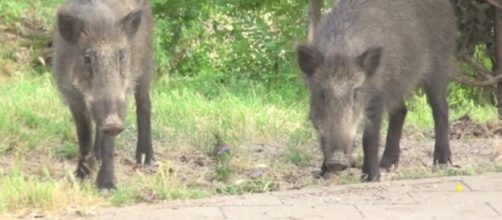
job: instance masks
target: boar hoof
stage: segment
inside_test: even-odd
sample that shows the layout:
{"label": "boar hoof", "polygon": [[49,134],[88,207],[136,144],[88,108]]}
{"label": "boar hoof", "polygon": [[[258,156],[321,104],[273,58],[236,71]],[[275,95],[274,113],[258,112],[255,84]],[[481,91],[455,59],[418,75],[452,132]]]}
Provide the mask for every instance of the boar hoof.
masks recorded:
{"label": "boar hoof", "polygon": [[100,190],[106,189],[111,190],[115,190],[116,188],[116,187],[113,175],[107,175],[101,172],[99,172],[98,175],[96,182],[97,186]]}
{"label": "boar hoof", "polygon": [[160,163],[155,163],[157,162],[153,161],[152,162],[144,164],[137,163],[134,167],[137,169],[139,169],[144,172],[152,174],[155,173],[157,173],[161,165]]}
{"label": "boar hoof", "polygon": [[77,170],[75,172],[75,176],[82,180],[86,178],[90,175],[90,169],[87,167],[79,163],[78,167],[77,165]]}
{"label": "boar hoof", "polygon": [[323,178],[321,179],[327,180],[331,178],[333,174],[334,173],[330,172],[326,165],[323,163],[321,167],[321,171],[319,172],[315,175],[313,176],[318,179]]}
{"label": "boar hoof", "polygon": [[361,181],[364,182],[378,182],[380,178],[380,174],[378,171],[378,174],[369,175],[367,174],[363,174],[361,177]]}
{"label": "boar hoof", "polygon": [[137,161],[136,164],[142,167],[151,167],[156,166],[155,161],[151,159],[147,159],[149,160],[139,161]]}
{"label": "boar hoof", "polygon": [[364,182],[375,182],[379,181],[380,177],[380,173],[378,168],[376,166],[376,169],[372,169],[368,170],[369,169],[363,169],[363,173],[361,177],[361,181]]}
{"label": "boar hoof", "polygon": [[104,189],[99,189],[99,194],[102,196],[109,196],[115,192],[115,189],[110,189],[102,188]]}
{"label": "boar hoof", "polygon": [[448,165],[452,164],[451,155],[451,153],[449,152],[435,152],[434,155],[434,162],[433,160],[434,165]]}
{"label": "boar hoof", "polygon": [[105,190],[112,191],[117,189],[114,182],[113,181],[105,180],[101,180],[98,178],[97,182],[97,186],[101,192],[102,191]]}
{"label": "boar hoof", "polygon": [[136,161],[137,165],[144,166],[155,166],[155,159],[151,156],[144,153],[143,153],[136,156]]}
{"label": "boar hoof", "polygon": [[91,170],[93,170],[95,166],[95,160],[91,158],[80,158],[77,166],[77,170],[75,172],[76,177],[83,179],[87,178],[91,173]]}
{"label": "boar hoof", "polygon": [[393,166],[396,168],[398,168],[398,162],[399,162],[397,158],[391,157],[387,157],[383,156],[380,162],[380,168],[387,170],[385,171],[390,171]]}

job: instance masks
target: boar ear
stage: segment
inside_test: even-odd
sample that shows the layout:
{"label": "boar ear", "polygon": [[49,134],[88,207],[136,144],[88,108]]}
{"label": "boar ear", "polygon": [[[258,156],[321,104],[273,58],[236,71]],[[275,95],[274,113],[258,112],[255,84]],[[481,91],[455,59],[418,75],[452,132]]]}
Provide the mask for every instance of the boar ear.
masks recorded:
{"label": "boar ear", "polygon": [[129,38],[133,38],[138,30],[141,23],[143,10],[138,10],[131,12],[119,22],[122,29],[127,36]]}
{"label": "boar ear", "polygon": [[383,47],[374,47],[376,48],[371,48],[366,51],[356,59],[357,65],[363,69],[366,73],[367,76],[370,77],[375,73],[380,63],[381,57],[383,51]]}
{"label": "boar ear", "polygon": [[308,45],[303,45],[301,44],[296,47],[298,57],[298,61],[300,68],[305,75],[311,76],[315,73],[316,69],[324,62],[324,56],[319,50],[312,46]]}
{"label": "boar ear", "polygon": [[57,18],[59,32],[63,38],[65,40],[70,43],[76,44],[80,38],[84,31],[84,24],[82,20],[74,16],[67,14],[63,12],[59,12]]}

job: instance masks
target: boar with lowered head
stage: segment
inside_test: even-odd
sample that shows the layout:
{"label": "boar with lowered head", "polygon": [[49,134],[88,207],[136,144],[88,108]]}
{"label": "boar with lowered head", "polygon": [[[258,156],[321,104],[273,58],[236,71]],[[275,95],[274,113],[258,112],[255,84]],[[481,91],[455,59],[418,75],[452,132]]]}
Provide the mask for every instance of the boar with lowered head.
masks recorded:
{"label": "boar with lowered head", "polygon": [[[310,93],[310,117],[319,136],[324,159],[321,170],[325,174],[343,170],[352,164],[352,153],[358,126],[362,121],[364,126],[362,141],[364,156],[362,180],[374,181],[379,179],[379,167],[388,168],[399,163],[399,143],[407,110],[403,99],[417,86],[423,86],[433,113],[435,128],[435,145],[433,157],[434,164],[446,164],[452,161],[448,137],[448,106],[446,92],[450,73],[454,70],[454,61],[456,24],[453,9],[448,0],[342,0],[322,19],[312,42],[297,46],[299,66],[304,74]],[[382,119],[385,112],[389,113],[389,124],[383,159],[379,161],[378,152]]]}
{"label": "boar with lowered head", "polygon": [[[154,161],[151,137],[151,103],[149,94],[152,72],[152,28],[153,22],[149,0],[67,0],[57,12],[55,28],[54,43],[55,53],[53,63],[57,85],[59,90],[70,109],[76,128],[80,153],[76,176],[83,178],[89,176],[92,163],[96,158],[101,163],[96,182],[99,189],[115,189],[114,160],[114,141],[116,136],[124,130],[128,97],[133,94],[136,102],[138,133],[136,153],[136,159],[138,163],[150,164]],[[94,124],[94,144],[92,137]]]}

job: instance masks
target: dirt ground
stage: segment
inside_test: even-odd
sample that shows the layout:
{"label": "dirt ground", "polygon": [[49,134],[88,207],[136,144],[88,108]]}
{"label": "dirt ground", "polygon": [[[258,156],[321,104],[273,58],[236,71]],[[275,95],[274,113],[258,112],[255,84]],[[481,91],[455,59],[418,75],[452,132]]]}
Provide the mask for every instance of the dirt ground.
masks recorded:
{"label": "dirt ground", "polygon": [[54,216],[54,219],[105,219],[110,220],[119,219],[123,220],[128,219],[213,219],[325,219],[425,219],[429,220],[438,219],[500,219],[502,215],[502,174],[489,174],[485,175],[462,177],[448,177],[364,184],[324,187],[313,187],[306,189],[284,192],[277,192],[257,195],[233,196],[178,202],[167,202],[159,204],[141,204],[132,206],[99,210],[92,214],[83,216],[75,214]]}
{"label": "dirt ground", "polygon": [[[287,160],[286,153],[287,148],[282,146],[271,146],[256,144],[241,147],[244,156],[236,155],[229,164],[233,170],[231,177],[226,181],[216,181],[212,175],[217,165],[217,160],[203,151],[189,149],[172,151],[161,147],[156,147],[156,156],[158,164],[168,168],[168,172],[177,176],[185,186],[202,188],[212,191],[216,190],[214,185],[238,185],[249,180],[255,180],[263,178],[272,183],[268,191],[299,189],[306,186],[315,185],[323,186],[358,182],[362,163],[362,150],[360,146],[356,151],[357,166],[341,173],[328,180],[317,177],[320,170],[321,153],[313,147],[306,148],[306,154],[310,157],[305,164],[298,166]],[[401,156],[399,167],[395,168],[389,172],[383,172],[381,181],[388,181],[400,179],[412,179],[437,176],[454,175],[470,175],[494,171],[501,171],[502,165],[502,127],[497,124],[478,125],[466,117],[451,124],[451,147],[453,154],[453,166],[446,170],[437,169],[432,166],[432,155],[434,143],[433,132],[421,132],[407,131],[401,142]],[[53,178],[64,178],[75,169],[77,158],[69,159],[60,158],[54,163],[54,158],[48,156],[46,151],[29,155],[33,155],[21,164],[23,172],[33,175],[44,176],[48,168]],[[118,149],[116,156],[116,170],[119,183],[127,184],[136,181],[135,177],[139,169],[133,160],[133,148]],[[19,162],[14,164],[15,156],[3,156],[0,165],[8,172],[8,167],[19,166]],[[152,202],[158,200],[155,195],[145,195],[145,201]],[[142,169],[139,171],[152,174],[158,171],[154,169]],[[134,146],[134,142],[130,142],[129,146]],[[42,169],[41,164],[48,166]]]}
{"label": "dirt ground", "polygon": [[[464,117],[451,124],[451,147],[453,154],[453,166],[446,170],[435,169],[432,165],[432,156],[434,145],[433,132],[422,132],[406,131],[405,137],[401,141],[401,159],[398,167],[388,172],[383,171],[382,181],[389,181],[401,179],[412,179],[437,176],[452,175],[470,175],[493,171],[501,171],[502,159],[502,125],[495,123],[489,123],[481,125],[473,122],[468,117]],[[318,185],[327,186],[336,184],[353,183],[359,181],[360,171],[362,164],[362,151],[360,147],[356,150],[357,166],[343,172],[339,175],[327,180],[320,178],[316,175],[320,172],[321,154],[317,149],[308,149],[311,157],[307,164],[301,166],[297,166],[283,160],[286,148],[280,146],[250,145],[248,150],[251,161],[244,164],[233,164],[239,168],[229,182],[238,182],[242,180],[255,179],[261,177],[270,177],[277,188],[274,190],[285,190],[298,189],[312,185]],[[201,152],[192,152],[173,153],[167,152],[160,152],[161,157],[167,159],[172,167],[172,171],[181,174],[184,181],[198,180],[197,184],[209,187],[214,183],[206,175],[215,165],[214,159]],[[383,146],[379,152],[383,153]],[[122,157],[121,161],[128,161]]]}
{"label": "dirt ground", "polygon": [[[227,195],[296,190],[312,187],[329,187],[345,184],[359,183],[360,169],[362,162],[362,150],[360,146],[356,151],[357,166],[341,173],[327,180],[317,177],[320,170],[321,154],[315,147],[307,147],[303,149],[308,158],[304,164],[296,165],[289,161],[287,155],[287,147],[279,145],[275,146],[256,144],[241,147],[240,151],[243,155],[233,155],[229,166],[233,168],[233,173],[227,181],[214,180],[214,172],[218,162],[214,157],[205,152],[189,148],[182,150],[172,150],[160,147],[162,143],[156,142],[157,169],[141,169],[132,161],[134,149],[130,147],[119,148],[116,154],[116,170],[119,187],[138,184],[139,180],[138,176],[159,175],[159,167],[166,168],[168,175],[176,176],[177,180],[173,185],[174,187],[197,188],[209,192],[209,196],[222,196]],[[393,169],[389,172],[382,171],[381,182],[388,183],[404,179],[417,179],[444,176],[475,175],[491,172],[502,172],[502,130],[500,124],[488,124],[480,125],[474,123],[466,117],[451,124],[451,147],[453,154],[453,165],[446,169],[437,168],[432,166],[432,155],[434,143],[433,132],[417,132],[413,130],[406,131],[401,144],[401,156],[399,167]],[[55,180],[68,178],[75,169],[77,159],[56,158],[48,152],[27,152],[22,154],[31,156],[19,162],[19,156],[7,154],[1,157],[0,164],[6,174],[15,166],[20,167],[25,175],[37,176],[43,179],[50,173],[50,178]],[[130,205],[138,202],[149,203],[159,203],[163,200],[159,194],[154,191],[155,184],[143,186],[138,197],[125,204]],[[135,146],[135,139],[125,141],[127,146]],[[224,190],[232,188],[245,188],[241,190]],[[251,182],[251,186],[242,186]],[[167,198],[170,202],[173,198]]]}

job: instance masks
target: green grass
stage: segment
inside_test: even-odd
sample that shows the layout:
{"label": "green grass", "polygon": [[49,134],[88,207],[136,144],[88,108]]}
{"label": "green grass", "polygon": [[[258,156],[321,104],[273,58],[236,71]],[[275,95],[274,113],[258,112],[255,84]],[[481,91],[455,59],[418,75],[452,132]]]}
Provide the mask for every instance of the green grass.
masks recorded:
{"label": "green grass", "polygon": [[307,166],[309,163],[309,159],[307,153],[297,148],[291,148],[287,150],[289,153],[288,158],[291,163],[297,166],[302,167]]}
{"label": "green grass", "polygon": [[[153,101],[154,137],[157,151],[174,153],[181,151],[199,151],[206,155],[214,149],[214,133],[219,133],[224,141],[232,147],[232,153],[217,159],[217,163],[210,172],[215,182],[213,187],[203,187],[184,183],[180,177],[174,176],[165,168],[152,175],[136,173],[140,176],[119,183],[119,190],[104,201],[114,205],[122,205],[140,201],[186,198],[198,198],[216,194],[239,194],[257,192],[266,192],[278,189],[276,183],[267,175],[254,179],[246,179],[239,183],[234,182],[243,168],[254,163],[246,147],[254,143],[273,145],[280,143],[286,145],[279,160],[297,167],[306,167],[316,162],[314,154],[315,136],[310,125],[306,120],[307,100],[299,95],[293,97],[281,96],[282,91],[269,91],[263,87],[251,84],[246,88],[237,88],[212,85],[202,86],[203,82],[192,79],[163,79],[155,83],[152,93]],[[12,80],[9,84],[0,85],[0,97],[3,106],[0,112],[0,145],[0,156],[18,155],[16,161],[31,160],[30,155],[34,152],[40,152],[45,155],[47,161],[75,159],[78,155],[74,128],[67,109],[59,98],[49,73],[45,73],[40,76]],[[0,212],[15,210],[26,207],[50,209],[71,200],[69,203],[79,203],[102,199],[89,184],[82,188],[73,185],[68,173],[61,180],[50,167],[39,172],[23,173],[20,169],[1,174],[0,189]],[[432,121],[428,107],[417,108],[412,105],[407,124],[430,130]],[[119,149],[131,152],[135,137],[135,117],[133,104],[131,104],[126,130],[118,142]],[[477,121],[489,120],[496,115],[490,107],[475,107],[471,113]],[[401,173],[400,178],[417,178],[429,175],[429,172],[421,172]],[[359,178],[350,175],[340,178],[340,183],[357,183]],[[446,170],[441,175],[472,174],[466,171]],[[72,197],[66,198],[61,202],[57,197],[69,192],[77,194]],[[424,98],[418,97],[415,106],[423,106]],[[281,173],[281,170],[275,170],[271,173]],[[211,96],[204,93],[213,92]],[[278,166],[274,169],[282,169]]]}
{"label": "green grass", "polygon": [[[432,111],[430,107],[427,102],[426,96],[422,95],[416,95],[408,99],[407,106],[409,111],[406,117],[406,124],[412,127],[422,130],[430,129],[434,123],[432,115]],[[450,108],[449,113],[450,121],[453,121],[468,114],[472,119],[472,120],[478,123],[486,123],[490,121],[497,120],[498,116],[496,107],[492,105],[482,105],[476,104],[472,101],[466,103],[459,107],[454,108]]]}
{"label": "green grass", "polygon": [[199,187],[189,187],[185,184],[181,182],[179,178],[174,174],[170,173],[168,166],[161,166],[158,171],[158,172],[153,175],[147,175],[140,172],[136,173],[137,177],[135,180],[125,184],[121,184],[118,186],[118,190],[108,197],[109,201],[114,205],[119,206],[135,202],[154,202],[160,200],[189,199],[202,198],[212,195],[208,189],[203,189]]}
{"label": "green grass", "polygon": [[502,172],[502,165],[497,165],[495,169],[495,172]]}
{"label": "green grass", "polygon": [[440,168],[436,168],[432,170],[428,168],[419,168],[411,169],[404,171],[398,171],[397,174],[396,180],[405,179],[417,179],[434,177],[449,176],[472,176],[481,174],[485,173],[496,172],[502,172],[499,168],[500,165],[491,167],[476,166],[475,164],[470,166],[460,169],[452,167]]}
{"label": "green grass", "polygon": [[338,176],[338,178],[340,183],[343,184],[356,184],[361,182],[360,177],[355,175],[345,174]]}
{"label": "green grass", "polygon": [[[152,92],[154,137],[158,151],[174,152],[190,149],[206,154],[211,151],[214,141],[213,133],[218,132],[226,142],[233,147],[232,152],[237,154],[245,153],[247,144],[253,143],[274,144],[280,142],[286,142],[290,134],[300,129],[308,129],[305,119],[305,103],[285,99],[274,93],[267,93],[265,88],[251,87],[237,92],[224,87],[212,87],[206,89],[219,94],[212,97],[204,96],[204,89],[194,89],[186,79],[171,80],[165,79],[156,83]],[[67,160],[74,159],[78,156],[75,131],[67,108],[61,100],[52,81],[50,73],[22,79],[12,79],[9,83],[0,85],[0,98],[3,102],[3,106],[0,110],[0,121],[5,122],[0,125],[0,157],[8,158],[17,155],[12,161],[32,161],[33,152],[47,160]],[[168,172],[164,170],[153,175],[142,175],[122,185],[119,181],[119,190],[105,201],[115,205],[122,205],[132,202],[149,200],[149,196],[156,199],[199,198],[216,193],[230,194],[272,191],[277,188],[271,180],[248,180],[241,184],[228,183],[238,168],[233,166],[234,163],[248,163],[245,155],[236,157],[230,154],[220,157],[213,173],[216,181],[222,181],[216,189],[187,186],[176,178],[170,180]],[[63,204],[53,199],[68,189],[81,195],[77,198],[69,198],[68,204],[79,203],[80,196],[101,200],[94,190],[83,191],[67,182],[67,178],[59,179],[57,172],[47,168],[47,175],[41,180],[39,175],[42,171],[27,170],[25,174],[9,170],[7,176],[1,179],[0,192],[4,201],[17,201],[18,206],[9,205],[1,208],[0,212],[16,210],[20,208],[53,208]],[[131,144],[136,138],[134,108],[132,102],[127,121],[127,129],[118,140],[118,148],[131,151]],[[16,192],[29,189],[29,195],[19,197]],[[306,142],[305,138],[312,141],[312,136],[304,135],[299,142]],[[21,174],[30,178],[20,178]]]}
{"label": "green grass", "polygon": [[[273,142],[278,139],[287,138],[291,132],[304,126],[303,120],[306,107],[304,102],[298,102],[280,97],[280,92],[269,92],[259,85],[254,85],[250,83],[247,87],[238,89],[215,84],[201,82],[184,79],[175,79],[171,80],[164,80],[157,83],[153,95],[154,123],[157,128],[156,137],[171,141],[167,145],[186,146],[195,146],[205,152],[210,152],[215,141],[213,134],[218,134],[230,145],[237,146],[247,143]],[[205,95],[209,93],[214,93],[214,95]]]}
{"label": "green grass", "polygon": [[[270,94],[250,88],[251,95],[241,94],[234,94],[222,88],[210,88],[221,91],[217,97],[209,98],[204,96],[200,90],[188,87],[183,87],[176,85],[184,82],[165,80],[157,83],[152,93],[153,109],[154,136],[159,139],[168,141],[164,147],[195,146],[209,152],[214,141],[213,133],[218,132],[229,144],[238,144],[253,141],[259,142],[281,138],[286,138],[295,130],[308,125],[304,124],[306,104],[302,102],[289,101],[277,98],[278,94]],[[3,101],[3,106],[0,110],[0,135],[3,146],[15,145],[15,151],[31,150],[51,145],[56,149],[61,156],[70,157],[76,153],[69,146],[75,143],[75,136],[74,127],[68,110],[59,96],[53,83],[50,73],[46,73],[42,76],[26,79],[14,80],[9,84],[0,85],[0,97]],[[126,135],[134,136],[135,118],[133,102],[128,114]]]}
{"label": "green grass", "polygon": [[46,0],[42,1],[38,0],[33,1],[23,0],[21,1],[0,1],[0,18],[2,18],[8,23],[15,23],[20,19],[29,17],[29,15],[37,15],[37,18],[42,20],[43,22],[50,23],[52,22],[55,8],[65,0]]}
{"label": "green grass", "polygon": [[81,186],[75,185],[71,178],[68,178],[64,180],[57,180],[28,175],[24,174],[21,170],[17,169],[7,174],[0,170],[0,213],[10,211],[16,211],[28,208],[35,210],[54,210],[70,203],[76,203],[83,205],[92,205],[92,203],[100,201],[99,197],[95,197],[94,189],[88,185]]}
{"label": "green grass", "polygon": [[220,194],[227,195],[238,195],[254,193],[263,193],[267,192],[276,191],[278,188],[274,181],[266,178],[257,178],[259,179],[246,180],[232,184],[217,187],[216,191]]}

